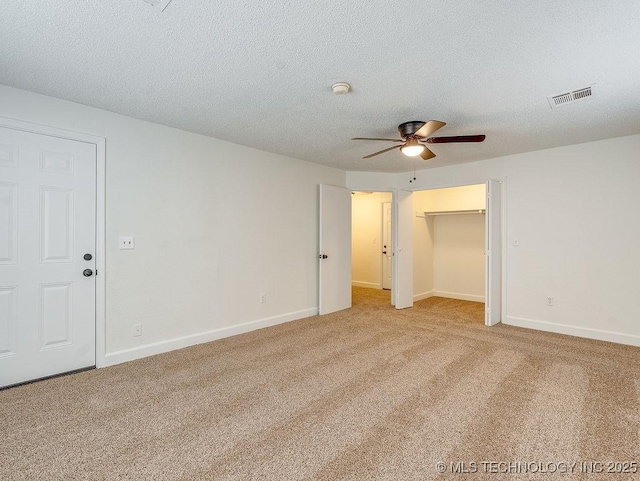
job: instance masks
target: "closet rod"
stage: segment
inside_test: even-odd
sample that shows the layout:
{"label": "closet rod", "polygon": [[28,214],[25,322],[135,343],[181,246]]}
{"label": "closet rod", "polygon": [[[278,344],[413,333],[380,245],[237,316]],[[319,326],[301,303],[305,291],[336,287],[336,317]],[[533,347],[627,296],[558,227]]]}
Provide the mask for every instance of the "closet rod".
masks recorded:
{"label": "closet rod", "polygon": [[424,211],[425,216],[446,215],[472,214],[485,214],[486,210],[484,209],[473,209],[469,210],[465,210],[447,211]]}

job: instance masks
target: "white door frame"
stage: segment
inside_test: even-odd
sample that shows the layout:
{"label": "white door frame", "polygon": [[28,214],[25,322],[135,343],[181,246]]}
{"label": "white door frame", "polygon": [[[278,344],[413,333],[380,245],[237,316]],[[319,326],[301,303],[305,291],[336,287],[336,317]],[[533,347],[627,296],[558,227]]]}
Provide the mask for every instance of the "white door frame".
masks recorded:
{"label": "white door frame", "polygon": [[[485,326],[492,326],[503,321],[504,315],[502,296],[503,275],[504,271],[501,263],[499,268],[500,284],[500,289],[494,289],[495,282],[494,275],[498,270],[492,269],[496,261],[502,263],[504,247],[503,243],[504,233],[502,226],[503,212],[502,181],[496,180],[490,180],[485,185],[486,210],[485,231]],[[494,302],[496,295],[500,295],[500,301],[498,306]],[[500,250],[500,256],[494,256],[494,250]],[[494,236],[492,235],[497,228],[499,235]],[[499,307],[499,316],[494,316],[498,307]],[[493,203],[497,196],[498,202]],[[495,248],[497,243],[499,247]]]}
{"label": "white door frame", "polygon": [[96,149],[96,248],[95,256],[96,268],[95,284],[96,283],[95,328],[96,335],[95,340],[96,368],[106,366],[105,358],[106,352],[105,288],[105,242],[106,236],[105,219],[106,142],[105,138],[83,133],[28,122],[4,117],[0,117],[0,126],[16,130],[87,143],[95,145]]}

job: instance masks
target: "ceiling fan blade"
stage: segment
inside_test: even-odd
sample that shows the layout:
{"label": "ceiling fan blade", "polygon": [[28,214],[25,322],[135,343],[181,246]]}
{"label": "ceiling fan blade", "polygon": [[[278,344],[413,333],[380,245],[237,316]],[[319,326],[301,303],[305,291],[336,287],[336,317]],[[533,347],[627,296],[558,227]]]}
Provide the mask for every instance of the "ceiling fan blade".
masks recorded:
{"label": "ceiling fan blade", "polygon": [[398,149],[402,146],[394,146],[392,147],[391,147],[363,157],[363,159],[367,159],[378,155],[395,149]]}
{"label": "ceiling fan blade", "polygon": [[398,139],[377,138],[376,138],[353,138],[350,140],[363,140],[382,141],[400,142],[404,142],[404,140]]}
{"label": "ceiling fan blade", "polygon": [[428,160],[436,156],[432,151],[425,146],[425,147],[421,154],[420,155],[421,158],[425,160]]}
{"label": "ceiling fan blade", "polygon": [[469,135],[465,136],[461,136],[441,137],[433,137],[426,139],[426,142],[431,144],[440,143],[445,143],[468,142],[481,142],[485,140],[486,136],[484,135]]}
{"label": "ceiling fan blade", "polygon": [[422,137],[427,137],[447,124],[444,122],[433,120],[429,120],[419,129],[412,135]]}

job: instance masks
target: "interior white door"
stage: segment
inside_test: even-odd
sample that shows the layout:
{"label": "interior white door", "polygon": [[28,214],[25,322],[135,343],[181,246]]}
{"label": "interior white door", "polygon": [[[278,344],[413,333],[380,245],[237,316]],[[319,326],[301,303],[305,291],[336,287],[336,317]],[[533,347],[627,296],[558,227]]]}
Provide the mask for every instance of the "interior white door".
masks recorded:
{"label": "interior white door", "polygon": [[394,306],[398,309],[408,308],[413,306],[413,201],[411,192],[403,191],[396,191],[395,226],[396,224],[395,234],[394,250],[395,288],[392,295],[395,299]]}
{"label": "interior white door", "polygon": [[382,237],[383,241],[382,258],[382,289],[391,289],[392,285],[392,265],[393,255],[392,232],[392,203],[388,202],[383,202],[383,208]]}
{"label": "interior white door", "polygon": [[95,276],[96,216],[96,145],[0,127],[0,386],[6,386],[95,365]]}
{"label": "interior white door", "polygon": [[502,183],[496,180],[489,180],[487,184],[487,197],[485,225],[485,307],[485,325],[491,326],[501,322],[502,268]]}
{"label": "interior white door", "polygon": [[326,314],[351,307],[351,191],[342,188],[321,184],[319,192],[320,213],[319,218],[319,314]]}

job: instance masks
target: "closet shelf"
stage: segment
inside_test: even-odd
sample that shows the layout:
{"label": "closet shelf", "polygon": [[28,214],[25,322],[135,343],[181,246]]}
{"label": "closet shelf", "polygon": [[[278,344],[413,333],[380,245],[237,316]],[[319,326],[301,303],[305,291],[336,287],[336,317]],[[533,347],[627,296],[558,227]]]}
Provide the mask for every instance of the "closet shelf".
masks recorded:
{"label": "closet shelf", "polygon": [[449,215],[472,214],[485,214],[486,210],[484,209],[471,209],[469,210],[436,211],[425,211],[424,214],[426,216]]}

